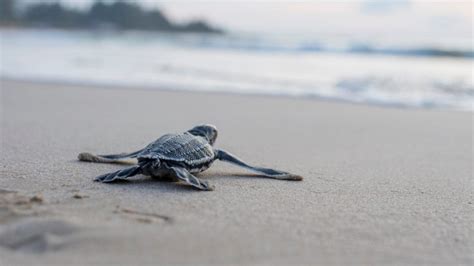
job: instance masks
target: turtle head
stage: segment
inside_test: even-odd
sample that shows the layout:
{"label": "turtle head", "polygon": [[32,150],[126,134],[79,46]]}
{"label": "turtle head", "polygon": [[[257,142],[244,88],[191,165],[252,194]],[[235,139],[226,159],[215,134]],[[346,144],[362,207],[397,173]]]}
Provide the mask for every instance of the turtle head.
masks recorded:
{"label": "turtle head", "polygon": [[193,128],[187,131],[189,133],[195,136],[199,136],[204,138],[208,140],[209,144],[213,145],[218,135],[218,133],[217,128],[213,125],[206,124],[204,125],[200,125]]}

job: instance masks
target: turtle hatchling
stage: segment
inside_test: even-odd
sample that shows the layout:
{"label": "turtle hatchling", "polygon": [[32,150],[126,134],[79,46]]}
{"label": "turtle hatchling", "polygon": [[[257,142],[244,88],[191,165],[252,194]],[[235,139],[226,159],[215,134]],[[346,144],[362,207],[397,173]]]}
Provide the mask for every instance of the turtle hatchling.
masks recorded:
{"label": "turtle hatchling", "polygon": [[203,181],[194,175],[208,169],[215,160],[219,160],[231,163],[248,169],[258,173],[262,176],[282,180],[290,180],[299,181],[303,179],[301,176],[273,169],[253,166],[246,163],[235,156],[223,150],[212,148],[218,135],[216,127],[212,125],[200,125],[180,134],[168,134],[164,135],[141,150],[126,154],[96,155],[89,153],[80,153],[77,158],[82,161],[101,163],[117,163],[121,164],[129,162],[132,159],[136,159],[138,163],[118,171],[101,175],[95,178],[95,181],[107,183],[119,180],[124,180],[137,174],[141,174],[164,180],[181,181],[201,190],[213,190],[214,186],[210,185],[207,181]]}

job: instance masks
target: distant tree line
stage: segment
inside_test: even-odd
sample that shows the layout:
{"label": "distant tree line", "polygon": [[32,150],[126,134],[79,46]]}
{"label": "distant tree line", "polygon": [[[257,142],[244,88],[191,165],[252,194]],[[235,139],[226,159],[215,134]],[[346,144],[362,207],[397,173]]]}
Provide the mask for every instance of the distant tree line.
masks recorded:
{"label": "distant tree line", "polygon": [[37,3],[26,6],[24,12],[16,12],[15,7],[15,0],[0,0],[0,25],[39,26],[61,28],[75,28],[79,29],[88,28],[104,28],[128,30],[146,30],[157,31],[182,32],[222,33],[222,30],[215,28],[200,20],[193,21],[183,24],[172,23],[163,13],[156,9],[152,10],[146,10],[135,3],[119,1],[113,2],[105,2],[97,1],[87,10],[76,10],[65,7],[58,3]]}
{"label": "distant tree line", "polygon": [[14,23],[16,20],[14,9],[14,4],[13,0],[0,0],[0,23],[3,24],[7,24]]}

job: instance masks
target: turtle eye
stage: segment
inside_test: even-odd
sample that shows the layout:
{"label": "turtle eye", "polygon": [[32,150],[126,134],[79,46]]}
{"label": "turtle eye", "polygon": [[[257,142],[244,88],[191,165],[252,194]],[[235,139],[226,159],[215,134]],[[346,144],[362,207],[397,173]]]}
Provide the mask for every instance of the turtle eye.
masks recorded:
{"label": "turtle eye", "polygon": [[217,137],[217,131],[215,130],[213,130],[210,136],[209,141],[210,144],[213,145]]}

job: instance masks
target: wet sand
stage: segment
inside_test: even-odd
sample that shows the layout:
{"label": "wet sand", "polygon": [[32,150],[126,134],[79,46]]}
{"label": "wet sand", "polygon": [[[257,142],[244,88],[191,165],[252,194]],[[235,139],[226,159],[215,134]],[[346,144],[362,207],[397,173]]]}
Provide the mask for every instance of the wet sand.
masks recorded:
{"label": "wet sand", "polygon": [[[234,265],[421,264],[438,265],[473,264],[474,208],[472,164],[472,113],[464,112],[386,108],[304,99],[114,88],[24,82],[1,80],[0,265],[66,265],[223,264]],[[95,176],[121,168],[122,166],[79,162],[75,159],[79,152],[110,153],[134,151],[165,133],[184,131],[199,123],[214,123],[220,131],[216,146],[230,151],[252,163],[289,171],[306,177],[302,182],[281,181],[257,177],[243,169],[217,161],[202,177],[217,187],[213,192],[201,192],[180,184],[154,181],[141,175],[129,182],[106,184],[91,182]]]}

